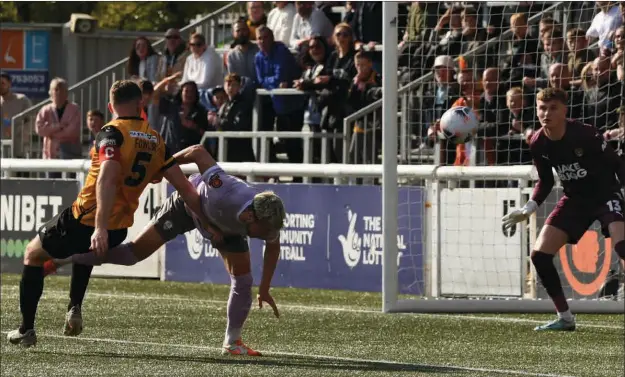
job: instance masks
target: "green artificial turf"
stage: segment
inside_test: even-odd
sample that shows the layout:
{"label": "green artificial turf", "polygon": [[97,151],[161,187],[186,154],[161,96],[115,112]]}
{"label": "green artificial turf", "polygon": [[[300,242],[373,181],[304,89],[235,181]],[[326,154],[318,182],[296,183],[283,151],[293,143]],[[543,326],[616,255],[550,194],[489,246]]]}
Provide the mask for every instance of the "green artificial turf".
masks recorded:
{"label": "green artificial turf", "polygon": [[[26,350],[1,340],[1,376],[272,376],[318,377],[323,376],[502,376],[531,375],[619,377],[624,375],[624,319],[622,315],[578,315],[578,331],[569,333],[535,333],[532,327],[551,318],[547,315],[447,315],[383,314],[379,312],[381,300],[379,294],[295,289],[276,289],[272,291],[281,311],[281,319],[275,319],[269,309],[259,310],[255,305],[244,330],[244,342],[266,354],[261,358],[223,356],[219,353],[225,329],[228,286],[164,282],[149,280],[93,279],[83,307],[85,329],[78,338],[62,337],[62,326],[68,300],[69,279],[53,275],[47,279],[37,318],[38,345]],[[4,274],[2,278],[1,303],[1,329],[4,336],[19,325],[19,276]]]}

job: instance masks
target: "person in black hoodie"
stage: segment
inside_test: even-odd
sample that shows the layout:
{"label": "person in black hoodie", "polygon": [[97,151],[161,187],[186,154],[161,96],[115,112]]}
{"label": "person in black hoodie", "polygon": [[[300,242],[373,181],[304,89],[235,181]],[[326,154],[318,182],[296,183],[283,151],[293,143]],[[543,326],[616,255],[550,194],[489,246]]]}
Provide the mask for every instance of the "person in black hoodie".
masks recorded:
{"label": "person in black hoodie", "polygon": [[[348,92],[346,116],[374,102],[382,97],[381,78],[379,74],[373,69],[373,55],[369,52],[360,51],[355,56],[355,62],[357,73]],[[350,149],[350,154],[353,160],[352,163],[376,163],[373,156],[378,156],[377,149],[381,149],[381,125],[379,121],[375,124],[369,121],[368,128],[365,129],[363,124],[354,124],[353,129],[353,139]]]}
{"label": "person in black hoodie", "polygon": [[[218,131],[252,131],[252,110],[253,102],[247,101],[240,91],[242,86],[242,81],[239,75],[232,73],[227,75],[224,81],[224,88],[228,96],[228,100],[220,109],[213,124],[215,125]],[[256,162],[252,145],[252,139],[236,138],[225,140],[226,148],[226,162]],[[204,146],[207,150],[211,150],[204,140]],[[219,148],[224,147],[220,145]]]}

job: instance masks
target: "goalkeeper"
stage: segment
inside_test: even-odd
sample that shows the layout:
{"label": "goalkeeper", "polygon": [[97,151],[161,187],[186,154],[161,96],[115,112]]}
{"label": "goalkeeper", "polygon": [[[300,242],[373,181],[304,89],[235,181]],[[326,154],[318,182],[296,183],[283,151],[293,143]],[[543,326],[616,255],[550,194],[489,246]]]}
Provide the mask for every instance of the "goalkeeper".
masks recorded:
{"label": "goalkeeper", "polygon": [[549,195],[554,184],[553,167],[562,183],[564,193],[542,228],[531,255],[531,260],[544,287],[556,307],[558,319],[538,327],[534,330],[575,331],[575,319],[570,310],[562,288],[559,276],[553,262],[554,255],[567,243],[576,244],[595,220],[600,220],[604,236],[611,237],[616,252],[620,258],[625,259],[625,225],[623,211],[625,207],[621,191],[625,178],[625,165],[594,127],[572,120],[567,120],[567,93],[560,89],[546,88],[537,95],[537,114],[542,127],[531,139],[530,150],[539,178],[530,200],[520,209],[513,210],[502,219],[505,228],[510,228],[527,219]]}

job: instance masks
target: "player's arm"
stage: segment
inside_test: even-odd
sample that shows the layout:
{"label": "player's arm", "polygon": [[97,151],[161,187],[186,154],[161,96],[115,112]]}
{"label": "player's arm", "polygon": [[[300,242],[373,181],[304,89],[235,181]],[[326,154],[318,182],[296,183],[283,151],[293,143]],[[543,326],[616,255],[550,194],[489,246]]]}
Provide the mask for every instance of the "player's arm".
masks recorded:
{"label": "player's arm", "polygon": [[201,175],[210,168],[216,165],[216,161],[214,159],[206,149],[201,144],[197,144],[186,148],[176,153],[174,157],[179,164],[195,163],[198,167]]}
{"label": "player's arm", "polygon": [[96,137],[96,148],[100,165],[96,186],[96,200],[97,204],[95,218],[95,229],[92,239],[92,248],[97,253],[104,253],[108,248],[108,220],[110,219],[113,205],[121,172],[120,157],[121,159],[121,147],[124,141],[123,134],[116,128],[112,126],[104,126]]}
{"label": "player's arm", "polygon": [[262,307],[262,303],[267,302],[271,307],[276,317],[280,315],[276,304],[273,298],[269,292],[273,276],[279,259],[280,251],[279,234],[275,237],[271,237],[271,240],[266,240],[265,249],[263,260],[263,267],[261,280],[257,297],[260,309]]}
{"label": "player's arm", "polygon": [[174,187],[188,207],[200,221],[205,229],[215,236],[216,239],[222,236],[219,230],[209,225],[209,221],[202,210],[200,197],[192,183],[188,181],[177,162],[178,162],[176,158],[171,156],[166,147],[166,152],[165,163],[163,167],[163,175]]}
{"label": "player's arm", "polygon": [[502,221],[505,228],[510,228],[521,222],[526,221],[538,208],[546,199],[550,193],[555,183],[551,164],[548,159],[543,156],[547,155],[546,151],[542,151],[539,143],[534,142],[530,145],[530,149],[534,165],[537,171],[539,178],[535,185],[531,198],[522,208],[513,210],[503,217]]}
{"label": "player's arm", "polygon": [[259,290],[269,290],[274,273],[279,259],[280,251],[280,246],[279,235],[271,240],[267,240],[265,243],[265,249],[263,263],[263,267],[261,281],[259,286]]}

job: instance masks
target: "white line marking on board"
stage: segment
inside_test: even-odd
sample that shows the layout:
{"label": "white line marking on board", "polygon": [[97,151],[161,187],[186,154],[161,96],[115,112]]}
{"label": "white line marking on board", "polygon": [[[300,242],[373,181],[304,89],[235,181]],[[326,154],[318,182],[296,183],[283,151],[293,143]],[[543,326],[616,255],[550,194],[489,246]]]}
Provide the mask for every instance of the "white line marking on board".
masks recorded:
{"label": "white line marking on board", "polygon": [[[449,314],[415,313],[395,313],[392,315],[404,315],[443,319],[447,318],[452,319],[484,321],[508,323],[533,324],[543,324],[546,320],[538,320],[510,317],[484,316]],[[227,300],[216,300],[191,298],[176,296],[143,295],[129,294],[116,294],[87,292],[87,297],[93,297],[136,300],[154,300],[205,303],[223,305],[227,304]],[[385,314],[379,310],[355,308],[298,305],[278,303],[279,307],[287,309],[306,311],[316,311],[339,312],[371,314],[376,314],[380,315]],[[584,322],[577,322],[577,326],[602,329],[623,330],[625,327],[621,326],[596,324]],[[44,291],[43,298],[54,299],[63,299],[67,298],[67,292],[56,290]],[[2,287],[2,290],[16,291],[19,287]],[[16,296],[14,292],[10,292],[8,296]],[[2,292],[3,295],[7,294]]]}
{"label": "white line marking on board", "polygon": [[[423,368],[437,369],[441,371],[447,370],[480,372],[485,373],[492,373],[508,375],[516,375],[546,377],[572,377],[572,376],[553,374],[544,374],[518,370],[511,370],[487,368],[466,367],[451,365],[442,365],[424,364],[404,362],[343,357],[320,355],[312,355],[278,351],[270,351],[258,350],[266,356],[275,356],[273,357],[286,356],[331,361],[340,361],[384,365],[393,366],[407,370]],[[77,337],[70,337],[59,335],[45,334],[38,334],[39,337],[57,338],[69,341],[78,341],[108,343],[136,345],[154,346],[168,348],[179,348],[203,350],[215,351],[220,352],[223,348],[206,346],[200,346],[184,344],[165,343],[124,340],[105,338]],[[3,336],[9,332],[3,331]]]}

